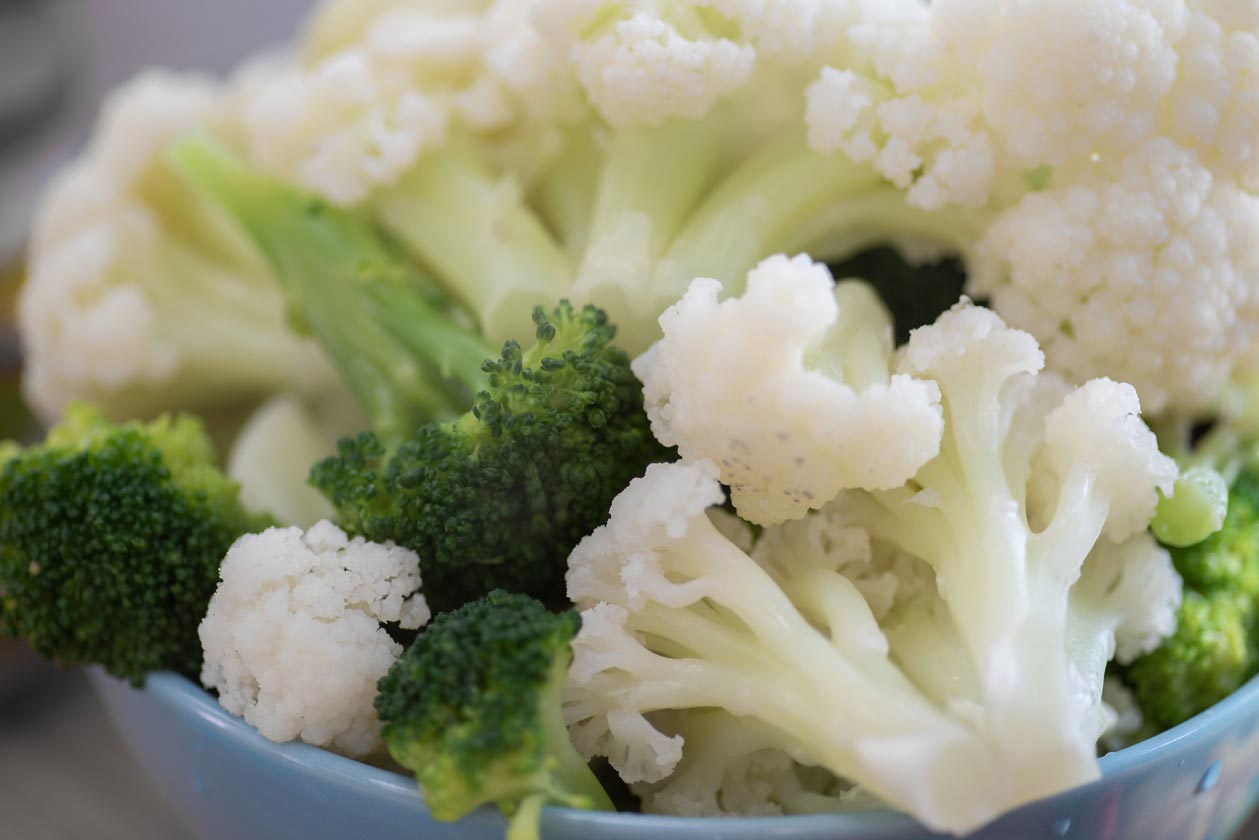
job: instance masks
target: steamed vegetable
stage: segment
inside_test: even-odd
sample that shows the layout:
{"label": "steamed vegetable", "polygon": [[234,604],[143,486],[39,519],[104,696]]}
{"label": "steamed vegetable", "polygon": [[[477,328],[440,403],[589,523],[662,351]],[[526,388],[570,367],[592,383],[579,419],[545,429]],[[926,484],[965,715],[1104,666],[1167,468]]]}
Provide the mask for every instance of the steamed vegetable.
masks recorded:
{"label": "steamed vegetable", "polygon": [[1178,611],[1175,632],[1156,649],[1134,662],[1126,674],[1151,732],[1170,727],[1212,706],[1259,672],[1259,472],[1253,464],[1238,475],[1228,492],[1227,512],[1221,529],[1205,540],[1189,547],[1172,549],[1172,558],[1185,583],[1185,600]]}
{"label": "steamed vegetable", "polygon": [[[508,340],[495,360],[481,337],[460,321],[458,313],[370,223],[247,168],[211,146],[193,142],[177,148],[181,170],[230,210],[273,262],[293,309],[328,349],[374,423],[375,431],[341,441],[338,455],[316,465],[310,479],[332,502],[343,526],[376,541],[392,541],[417,551],[425,561],[428,602],[442,612],[500,587],[532,595],[552,605],[563,604],[563,557],[605,517],[610,500],[650,462],[669,457],[649,432],[640,391],[624,352],[612,345],[616,331],[603,312],[591,306],[578,310],[564,301],[550,311],[533,308],[532,347]],[[460,408],[470,409],[456,419],[419,425],[424,413],[447,415]]]}
{"label": "steamed vegetable", "polygon": [[545,804],[562,804],[572,808],[612,810],[612,803],[569,741],[559,706],[571,652],[569,644],[580,623],[575,612],[552,614],[533,599],[496,590],[437,618],[381,680],[376,707],[385,725],[383,736],[393,758],[415,772],[427,805],[438,820],[456,820],[484,803],[496,803],[512,818],[506,835],[512,840],[537,840],[539,813]]}
{"label": "steamed vegetable", "polygon": [[90,406],[74,405],[43,442],[25,449],[12,445],[0,451],[0,631],[26,639],[34,649],[62,665],[99,664],[112,674],[139,686],[148,672],[166,668],[193,675],[200,670],[202,654],[196,628],[212,595],[223,553],[239,535],[267,525],[268,519],[248,514],[238,501],[237,486],[216,469],[214,452],[199,422],[189,416],[163,416],[149,424],[114,424]]}
{"label": "steamed vegetable", "polygon": [[[204,681],[266,734],[366,752],[382,730],[370,705],[377,676],[386,738],[443,819],[494,801],[513,814],[512,835],[535,834],[543,805],[610,806],[581,759],[599,755],[648,811],[670,814],[788,814],[889,804],[940,830],[970,831],[1016,806],[1097,778],[1096,752],[1174,724],[1231,692],[1259,667],[1254,443],[1259,434],[1259,99],[1259,13],[1219,0],[783,0],[774,3],[676,0],[326,0],[292,50],[246,63],[225,82],[147,75],[118,96],[86,152],[52,190],[38,217],[20,313],[29,395],[49,422],[79,397],[120,418],[185,407],[251,416],[227,466],[242,494],[196,449],[207,492],[188,497],[160,424],[111,426],[73,410],[66,428],[106,428],[87,445],[0,446],[0,530],[0,619],[67,661],[101,661],[100,640],[127,645],[116,669],[136,680],[150,667],[200,668],[184,639],[219,570],[223,581],[203,624]],[[84,549],[126,573],[89,588],[54,564]],[[196,560],[169,581],[153,547],[188,531]],[[157,447],[120,474],[95,465],[117,438]],[[104,478],[181,504],[76,497]],[[332,455],[326,429],[354,397],[363,415]],[[120,611],[179,643],[153,653]],[[300,525],[335,515],[310,529],[268,530],[240,504]],[[111,600],[76,617],[82,591]]]}
{"label": "steamed vegetable", "polygon": [[[758,563],[705,519],[704,510],[723,501],[719,484],[738,464],[723,455],[680,466],[654,466],[613,503],[611,519],[570,556],[569,594],[584,611],[566,711],[579,745],[589,755],[607,755],[626,781],[658,781],[671,775],[685,746],[651,726],[650,711],[716,706],[771,726],[782,734],[779,747],[844,777],[938,829],[969,831],[1010,807],[1098,777],[1094,745],[1110,719],[1101,699],[1104,671],[1112,656],[1125,663],[1157,646],[1173,630],[1181,583],[1167,554],[1145,534],[1161,489],[1168,491],[1178,471],[1140,419],[1133,389],[1103,378],[1074,389],[1040,370],[1044,360],[1031,336],[1006,327],[995,314],[963,303],[912,335],[898,366],[903,377],[937,386],[944,417],[938,452],[895,489],[846,490],[829,503],[862,536],[895,547],[931,567],[930,583],[904,602],[885,631],[851,571],[835,568],[843,547],[814,554],[809,543],[782,541],[790,549]],[[738,353],[746,331],[732,329],[707,335],[704,353],[681,354],[671,363],[696,381],[721,380],[721,364]],[[750,451],[767,459],[753,475],[775,475],[828,457],[849,440],[802,439],[794,454],[755,442]],[[799,341],[798,331],[757,336],[761,353]],[[817,307],[808,296],[793,297],[784,279],[779,307],[807,312]],[[685,319],[679,309],[662,342],[707,324]],[[912,764],[886,764],[893,740],[916,756]],[[723,414],[691,386],[692,412]],[[818,423],[839,422],[841,408],[819,410]],[[709,433],[696,440],[723,446],[725,439]],[[902,570],[892,583],[907,583],[915,577]],[[909,416],[914,403],[893,403]]]}
{"label": "steamed vegetable", "polygon": [[19,292],[17,321],[24,357],[24,396],[46,424],[56,420],[72,400],[91,401],[115,417],[152,416],[165,409],[208,410],[253,401],[280,389],[322,395],[335,389],[335,376],[316,347],[286,326],[282,297],[265,262],[222,213],[182,184],[162,157],[168,143],[188,132],[226,131],[225,92],[212,80],[153,71],[141,75],[111,95],[87,152],[54,180],[36,217],[26,281]]}
{"label": "steamed vegetable", "polygon": [[226,553],[219,570],[220,581],[197,629],[206,655],[200,674],[203,685],[216,691],[222,707],[246,720],[268,738],[281,742],[297,738],[359,757],[379,748],[380,725],[373,710],[376,684],[402,653],[402,645],[389,636],[388,626],[413,631],[427,624],[431,613],[422,593],[419,557],[405,548],[349,537],[332,523],[323,520],[309,528],[274,528],[240,537]]}

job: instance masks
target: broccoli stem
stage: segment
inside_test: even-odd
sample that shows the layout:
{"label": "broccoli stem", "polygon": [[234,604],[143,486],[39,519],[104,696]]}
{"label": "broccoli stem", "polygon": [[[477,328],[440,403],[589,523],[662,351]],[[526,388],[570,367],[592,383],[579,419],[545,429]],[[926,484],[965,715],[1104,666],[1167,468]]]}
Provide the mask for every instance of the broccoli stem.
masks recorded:
{"label": "broccoli stem", "polygon": [[481,363],[494,355],[494,349],[463,323],[440,292],[431,287],[403,257],[365,221],[349,212],[334,208],[253,170],[207,140],[183,142],[171,152],[180,172],[229,211],[270,261],[288,302],[290,316],[297,326],[317,336],[363,406],[383,442],[393,446],[410,436],[422,419],[460,413],[468,408],[473,393],[482,386]]}
{"label": "broccoli stem", "polygon": [[522,798],[511,813],[506,836],[507,840],[540,840],[539,823],[543,807],[553,803],[585,810],[616,811],[615,806],[585,761],[572,744],[563,718],[562,699],[569,659],[566,654],[557,658],[552,667],[545,686],[538,696],[538,717],[546,753],[549,760],[543,776],[535,781],[534,791]]}
{"label": "broccoli stem", "polygon": [[554,664],[545,689],[539,696],[539,717],[548,753],[554,762],[550,772],[552,784],[547,787],[550,799],[573,807],[614,812],[615,807],[601,784],[572,743],[563,717],[562,702],[570,656],[559,656]]}
{"label": "broccoli stem", "polygon": [[417,260],[431,268],[435,274],[480,320],[483,332],[492,340],[524,339],[529,335],[528,314],[540,303],[551,304],[563,297],[573,274],[569,257],[524,200],[517,183],[497,177],[467,149],[455,145],[425,158],[399,185],[378,195],[373,206],[384,228],[398,238]]}

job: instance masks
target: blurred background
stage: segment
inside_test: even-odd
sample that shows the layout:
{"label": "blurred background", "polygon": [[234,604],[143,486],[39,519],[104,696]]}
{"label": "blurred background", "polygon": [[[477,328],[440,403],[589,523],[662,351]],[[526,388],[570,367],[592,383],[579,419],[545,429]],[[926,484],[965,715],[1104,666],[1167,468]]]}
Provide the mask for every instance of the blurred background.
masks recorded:
{"label": "blurred background", "polygon": [[[141,68],[152,65],[222,73],[250,52],[274,46],[291,37],[316,0],[0,0],[0,438],[29,438],[36,430],[20,399],[18,343],[14,331],[14,294],[22,276],[23,244],[41,190],[51,175],[84,144],[104,94]],[[0,813],[4,814],[0,837],[18,840],[141,840],[187,836],[167,807],[154,795],[121,746],[81,673],[62,673],[38,660],[19,644],[0,639]]]}
{"label": "blurred background", "polygon": [[[40,191],[52,174],[76,153],[86,139],[102,98],[110,89],[146,65],[223,73],[249,52],[275,45],[291,36],[315,0],[0,0],[0,438],[28,438],[37,431],[20,400],[18,343],[13,328],[14,293],[22,277],[22,247]],[[21,840],[143,840],[187,837],[172,811],[153,792],[125,752],[81,673],[62,673],[37,659],[19,644],[0,640],[0,837]],[[1239,836],[1259,840],[1259,823],[1253,823]]]}

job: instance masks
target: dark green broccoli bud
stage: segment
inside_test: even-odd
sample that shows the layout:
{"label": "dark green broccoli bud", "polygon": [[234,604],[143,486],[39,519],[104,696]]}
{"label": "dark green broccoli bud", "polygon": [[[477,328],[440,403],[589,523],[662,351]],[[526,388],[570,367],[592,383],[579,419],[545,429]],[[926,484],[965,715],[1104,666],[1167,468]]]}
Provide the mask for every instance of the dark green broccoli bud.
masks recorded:
{"label": "dark green broccoli bud", "polygon": [[602,311],[590,306],[577,310],[564,301],[550,313],[535,310],[536,342],[528,351],[508,341],[499,359],[484,363],[487,382],[471,411],[455,421],[425,425],[390,457],[379,439],[370,433],[341,443],[339,455],[314,467],[311,481],[335,504],[342,525],[375,541],[391,540],[415,550],[423,559],[426,597],[436,612],[446,611],[497,588],[527,593],[554,607],[566,604],[564,577],[568,552],[606,519],[612,499],[651,462],[669,459],[671,453],[653,439],[642,405],[642,392],[624,353],[610,344],[615,332]]}
{"label": "dark green broccoli bud", "polygon": [[1148,722],[1160,731],[1175,725],[1224,699],[1259,671],[1259,474],[1252,470],[1242,470],[1230,486],[1227,512],[1221,529],[1202,542],[1186,548],[1170,548],[1175,565],[1185,581],[1186,593],[1177,616],[1178,628],[1158,649],[1132,663],[1125,675]]}
{"label": "dark green broccoli bud", "polygon": [[457,820],[484,803],[496,803],[512,818],[507,837],[517,840],[537,837],[541,807],[553,803],[581,809],[613,810],[611,802],[568,738],[561,711],[561,695],[571,654],[570,642],[581,625],[576,612],[553,614],[534,599],[497,590],[454,611],[438,616],[379,682],[376,709],[384,724],[383,739],[394,759],[414,771],[426,803],[437,820]]}
{"label": "dark green broccoli bud", "polygon": [[248,513],[239,504],[236,485],[216,468],[213,449],[200,423],[192,417],[162,417],[148,424],[113,424],[94,408],[80,405],[69,408],[63,421],[51,430],[43,444],[24,449],[8,446],[0,460],[0,630],[26,639],[35,650],[63,665],[98,663],[113,675],[139,684],[149,670],[172,669],[195,676],[203,657],[196,630],[217,584],[219,564],[235,538],[271,523]]}
{"label": "dark green broccoli bud", "polygon": [[933,323],[939,315],[957,303],[964,290],[966,276],[961,260],[949,258],[913,266],[894,248],[880,247],[867,250],[848,259],[828,265],[833,276],[838,280],[853,277],[862,279],[873,286],[893,316],[896,345],[906,343],[912,329]]}

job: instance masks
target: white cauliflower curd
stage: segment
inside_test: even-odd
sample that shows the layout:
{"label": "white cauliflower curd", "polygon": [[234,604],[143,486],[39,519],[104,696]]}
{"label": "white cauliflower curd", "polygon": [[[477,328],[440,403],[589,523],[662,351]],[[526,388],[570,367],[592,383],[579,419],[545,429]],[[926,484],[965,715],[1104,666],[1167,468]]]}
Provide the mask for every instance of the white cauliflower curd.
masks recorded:
{"label": "white cauliflower curd", "polygon": [[201,681],[216,692],[224,709],[245,719],[271,741],[301,740],[355,756],[368,754],[378,747],[380,726],[373,708],[376,684],[403,651],[382,625],[391,622],[405,629],[417,629],[427,623],[430,613],[422,593],[419,559],[412,550],[350,538],[334,525],[324,520],[303,533],[300,528],[274,528],[238,539],[221,564],[221,581],[199,630],[205,653]]}
{"label": "white cauliflower curd", "polygon": [[773,256],[749,273],[745,294],[719,303],[720,282],[697,279],[683,298],[660,317],[664,338],[634,362],[633,370],[644,383],[645,405],[656,437],[667,445],[677,445],[682,458],[715,462],[741,516],[760,525],[796,518],[827,503],[843,488],[887,489],[901,485],[938,452],[942,421],[936,384],[892,372],[891,323],[873,291],[859,283],[835,284],[826,268],[804,257]]}

